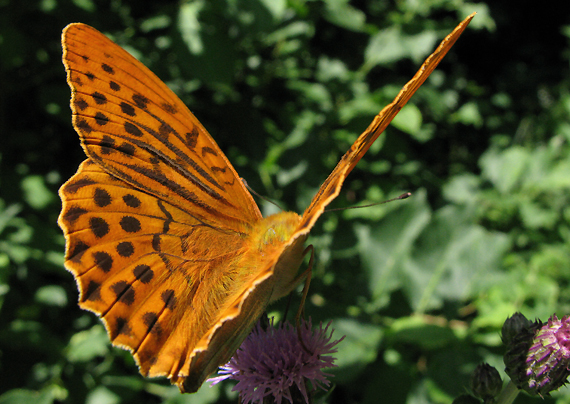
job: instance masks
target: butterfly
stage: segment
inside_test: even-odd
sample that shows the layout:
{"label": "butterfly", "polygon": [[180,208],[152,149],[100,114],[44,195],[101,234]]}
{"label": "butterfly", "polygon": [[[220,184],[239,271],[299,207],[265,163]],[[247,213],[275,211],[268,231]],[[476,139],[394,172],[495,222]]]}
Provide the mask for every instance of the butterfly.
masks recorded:
{"label": "butterfly", "polygon": [[263,218],[259,209],[235,170],[209,133],[174,93],[145,66],[93,27],[78,23],[67,25],[62,34],[63,59],[71,92],[72,121],[87,157],[78,170],[61,188],[62,210],[58,220],[66,239],[65,266],[74,276],[78,286],[80,307],[95,313],[102,319],[112,343],[132,352],[142,374],[149,377],[166,376],[184,392],[195,392],[216,368],[229,360],[270,302],[289,294],[306,274],[297,274],[305,253],[305,242],[311,229],[328,204],[338,195],[346,177],[389,123],[436,67],[473,18],[473,13],[447,36],[390,104],[383,109],[349,149],[322,185],[303,214],[283,212]]}

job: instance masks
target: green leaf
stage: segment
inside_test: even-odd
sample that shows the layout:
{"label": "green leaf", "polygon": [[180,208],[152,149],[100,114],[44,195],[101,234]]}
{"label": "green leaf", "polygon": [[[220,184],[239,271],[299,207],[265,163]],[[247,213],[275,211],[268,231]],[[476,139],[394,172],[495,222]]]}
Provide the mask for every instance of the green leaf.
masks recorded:
{"label": "green leaf", "polygon": [[64,288],[60,286],[56,285],[45,285],[37,290],[35,298],[40,303],[52,306],[63,307],[67,305],[67,295]]}
{"label": "green leaf", "polygon": [[259,0],[262,5],[268,10],[276,21],[281,21],[285,15],[287,8],[287,4],[286,0]]}
{"label": "green leaf", "polygon": [[46,187],[44,177],[37,175],[29,176],[23,179],[21,186],[24,193],[24,200],[35,209],[44,209],[54,198],[54,196],[50,190]]}
{"label": "green leaf", "polygon": [[281,43],[296,37],[303,36],[310,36],[313,31],[311,25],[306,22],[302,21],[295,21],[288,24],[281,28],[275,30],[268,35],[263,38],[264,42],[269,45],[274,44]]}
{"label": "green leaf", "polygon": [[0,404],[49,404],[54,403],[56,399],[63,398],[61,397],[57,397],[54,393],[54,389],[50,388],[47,388],[40,391],[36,391],[25,389],[16,389],[10,390],[1,395],[0,396]]}
{"label": "green leaf", "polygon": [[465,125],[472,125],[477,128],[480,128],[483,124],[483,119],[479,111],[477,104],[473,102],[468,102],[461,106],[451,117],[451,122],[457,122],[461,123]]}
{"label": "green leaf", "polygon": [[549,229],[554,227],[559,217],[557,212],[550,208],[541,206],[537,203],[529,201],[522,201],[519,210],[523,223],[527,228],[532,229],[545,228]]}
{"label": "green leaf", "polygon": [[363,30],[366,18],[366,15],[360,10],[350,5],[348,0],[325,0],[325,10],[324,17],[331,23],[343,28],[354,31],[359,31]]}
{"label": "green leaf", "polygon": [[414,316],[412,317],[404,317],[394,321],[386,331],[385,337],[387,345],[402,344],[411,344],[426,350],[432,350],[448,346],[450,342],[454,340],[455,336],[452,330],[448,327],[427,322],[427,318],[420,316]]}
{"label": "green leaf", "polygon": [[393,27],[385,28],[372,37],[365,51],[365,65],[368,70],[377,65],[390,63],[402,59],[406,53],[403,45],[403,41],[400,27],[395,26]]}
{"label": "green leaf", "polygon": [[397,275],[410,255],[414,243],[429,221],[432,214],[426,202],[426,194],[424,190],[420,190],[407,200],[399,202],[400,206],[373,226],[355,225],[355,230],[358,241],[358,246],[363,262],[363,266],[367,273],[371,297],[371,304],[368,310],[373,311],[388,303],[389,291],[402,287],[401,279]]}
{"label": "green leaf", "polygon": [[422,123],[422,115],[419,109],[416,105],[412,104],[406,104],[396,116],[393,120],[391,124],[402,131],[407,133],[413,136],[420,141],[428,139],[422,138],[418,138],[420,131]]}
{"label": "green leaf", "polygon": [[514,146],[502,152],[492,149],[486,152],[480,160],[481,168],[484,176],[489,179],[498,190],[504,194],[512,191],[517,184],[519,184],[522,179],[529,162],[530,157],[530,153],[522,147]]}
{"label": "green leaf", "polygon": [[109,339],[102,325],[98,324],[85,331],[81,331],[75,334],[71,339],[68,346],[66,355],[68,360],[71,362],[86,362],[96,357],[106,355],[109,351],[110,344]]}
{"label": "green leaf", "polygon": [[197,55],[202,54],[204,47],[201,35],[201,25],[198,19],[200,14],[204,7],[204,2],[199,0],[197,1],[181,3],[179,13],[178,26],[183,40],[192,54]]}
{"label": "green leaf", "polygon": [[500,259],[509,246],[508,238],[502,234],[489,232],[479,226],[470,223],[470,214],[468,210],[449,206],[439,210],[434,214],[432,222],[424,230],[418,241],[411,260],[406,261],[402,273],[402,281],[410,304],[418,314],[431,309],[440,308],[444,301],[462,301],[469,297],[478,283],[488,286],[484,279],[499,267]]}
{"label": "green leaf", "polygon": [[380,31],[372,37],[365,51],[365,64],[362,70],[367,71],[377,65],[383,65],[395,62],[401,59],[408,57],[412,59],[415,63],[422,63],[425,57],[434,50],[438,37],[434,31],[428,30],[415,35],[403,35],[401,26],[393,26]]}
{"label": "green leaf", "polygon": [[374,325],[361,323],[355,320],[339,318],[333,321],[334,332],[333,336],[333,340],[340,339],[344,334],[345,338],[338,344],[338,352],[332,356],[336,358],[335,363],[339,368],[339,370],[334,370],[337,379],[352,378],[358,374],[367,364],[372,362],[376,359],[378,348],[382,338],[383,333],[380,327]]}
{"label": "green leaf", "polygon": [[121,400],[120,396],[119,396],[104,386],[98,386],[90,391],[86,399],[85,404],[118,404]]}

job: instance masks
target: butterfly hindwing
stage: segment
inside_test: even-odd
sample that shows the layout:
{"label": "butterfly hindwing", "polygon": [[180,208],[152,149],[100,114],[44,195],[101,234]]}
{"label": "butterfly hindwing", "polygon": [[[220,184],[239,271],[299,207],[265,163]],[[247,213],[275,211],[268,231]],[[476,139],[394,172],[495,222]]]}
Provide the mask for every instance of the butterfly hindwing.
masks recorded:
{"label": "butterfly hindwing", "polygon": [[[67,238],[66,266],[75,276],[80,293],[80,306],[98,314],[103,319],[113,344],[129,348],[138,360],[142,373],[150,376],[187,374],[193,352],[220,319],[229,315],[233,309],[231,305],[242,296],[259,273],[242,273],[237,263],[243,254],[244,239],[235,233],[224,232],[203,224],[176,207],[147,194],[112,176],[91,160],[86,160],[75,175],[60,190],[63,206],[59,222]],[[214,241],[224,245],[224,249],[211,248]]]}

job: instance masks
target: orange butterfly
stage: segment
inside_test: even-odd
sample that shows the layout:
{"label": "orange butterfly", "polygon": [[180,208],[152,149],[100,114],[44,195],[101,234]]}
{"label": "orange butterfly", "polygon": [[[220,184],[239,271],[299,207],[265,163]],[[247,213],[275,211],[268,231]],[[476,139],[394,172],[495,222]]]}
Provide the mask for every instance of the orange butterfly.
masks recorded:
{"label": "orange butterfly", "polygon": [[269,303],[291,292],[304,276],[297,274],[304,255],[304,244],[312,227],[327,205],[337,196],[346,177],[389,123],[439,63],[473,18],[474,14],[463,21],[427,59],[413,79],[405,85],[394,101],[383,109],[349,149],[323,184],[302,216],[292,212],[283,212],[264,218],[233,167],[203,126],[169,88],[136,59],[95,29],[83,24],[68,24],[62,35],[63,59],[72,93],[71,104],[73,123],[88,157],[80,166],[77,173],[59,189],[63,205],[59,220],[67,241],[64,265],[75,277],[80,292],[79,305],[101,316],[113,345],[130,350],[144,376],[166,376],[184,392],[195,392],[209,375],[232,356]]}

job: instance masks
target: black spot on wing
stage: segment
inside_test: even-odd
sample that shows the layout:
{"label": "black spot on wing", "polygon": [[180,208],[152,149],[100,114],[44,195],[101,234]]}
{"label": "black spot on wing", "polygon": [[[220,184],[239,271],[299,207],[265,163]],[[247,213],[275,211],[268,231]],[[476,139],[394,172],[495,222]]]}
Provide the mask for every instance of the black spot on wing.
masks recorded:
{"label": "black spot on wing", "polygon": [[89,105],[83,98],[76,98],[74,101],[75,108],[81,111],[83,111],[90,106]]}
{"label": "black spot on wing", "polygon": [[211,154],[215,156],[217,156],[217,155],[216,151],[213,148],[206,146],[202,148],[202,154],[203,158],[206,154]]}
{"label": "black spot on wing", "polygon": [[135,153],[135,148],[132,144],[125,142],[117,147],[117,150],[121,152],[127,156],[128,157],[133,156]]}
{"label": "black spot on wing", "polygon": [[102,270],[103,272],[108,273],[112,268],[113,264],[113,260],[111,256],[107,253],[102,251],[98,251],[93,253],[93,258],[96,266]]}
{"label": "black spot on wing", "polygon": [[81,178],[81,179],[68,183],[64,186],[64,193],[69,193],[74,194],[80,190],[81,188],[95,184],[95,183],[92,179],[88,178]]}
{"label": "black spot on wing", "polygon": [[122,198],[124,202],[128,207],[135,208],[139,208],[141,204],[141,203],[140,199],[135,196],[131,194],[127,194],[122,197]]}
{"label": "black spot on wing", "polygon": [[118,254],[123,257],[130,257],[134,252],[134,247],[132,243],[130,242],[121,242],[117,245],[116,249]]}
{"label": "black spot on wing", "polygon": [[159,234],[154,234],[156,235],[153,235],[152,243],[151,244],[154,251],[160,252],[161,250],[161,245],[160,247],[161,239]]}
{"label": "black spot on wing", "polygon": [[132,216],[123,216],[120,221],[119,223],[121,227],[125,232],[130,233],[136,233],[140,231],[141,229],[141,225],[140,221],[136,218]]}
{"label": "black spot on wing", "polygon": [[128,320],[122,317],[116,317],[114,326],[108,322],[110,328],[109,332],[111,340],[114,340],[119,334],[126,335],[132,335],[132,330],[128,322]]}
{"label": "black spot on wing", "polygon": [[144,324],[148,327],[148,332],[155,334],[160,334],[162,331],[160,324],[157,323],[158,319],[158,317],[156,313],[150,312],[148,312],[143,315],[143,320]]}
{"label": "black spot on wing", "polygon": [[102,126],[106,125],[109,121],[109,119],[107,116],[100,112],[97,112],[94,118],[95,118],[96,123],[101,126]]}
{"label": "black spot on wing", "polygon": [[95,92],[91,95],[96,104],[101,105],[103,105],[107,103],[108,102],[106,97],[105,95],[98,92]]}
{"label": "black spot on wing", "polygon": [[114,75],[115,73],[114,68],[110,66],[107,64],[103,63],[101,66],[103,70],[109,74]]}
{"label": "black spot on wing", "polygon": [[105,207],[111,204],[112,199],[109,193],[105,189],[97,187],[94,192],[93,201],[98,207]]}
{"label": "black spot on wing", "polygon": [[132,305],[135,300],[135,291],[128,282],[124,281],[120,281],[115,283],[110,287],[117,297],[118,301],[128,306]]}
{"label": "black spot on wing", "polygon": [[136,115],[135,110],[133,106],[125,102],[121,102],[119,105],[123,113],[124,113],[127,115],[132,117]]}
{"label": "black spot on wing", "polygon": [[196,147],[198,135],[198,129],[194,127],[191,132],[186,133],[186,139],[185,143],[190,149],[194,149]]}
{"label": "black spot on wing", "polygon": [[107,135],[103,135],[99,143],[100,149],[101,154],[105,155],[109,155],[113,153],[114,149],[115,139]]}
{"label": "black spot on wing", "polygon": [[63,218],[66,223],[71,224],[72,224],[84,214],[87,213],[87,210],[81,207],[77,206],[73,206],[69,208],[68,208],[63,215]]}
{"label": "black spot on wing", "polygon": [[141,264],[134,268],[133,273],[136,278],[144,284],[148,284],[153,278],[154,277],[154,273],[151,268],[151,267],[145,264]]}
{"label": "black spot on wing", "polygon": [[90,134],[93,130],[92,128],[86,120],[82,118],[78,118],[75,123],[75,125],[78,131],[81,132],[85,132],[86,134]]}
{"label": "black spot on wing", "polygon": [[172,115],[177,113],[178,112],[175,106],[171,104],[166,103],[162,103],[161,106],[163,110]]}
{"label": "black spot on wing", "polygon": [[71,245],[68,251],[67,250],[66,259],[67,259],[73,262],[79,263],[80,262],[83,255],[90,247],[90,246],[80,240],[76,240],[77,241],[74,241],[72,247]]}
{"label": "black spot on wing", "polygon": [[176,307],[177,301],[174,290],[170,289],[167,289],[161,293],[161,298],[165,304],[165,307],[170,310],[172,310]]}
{"label": "black spot on wing", "polygon": [[97,301],[101,300],[100,289],[101,284],[97,282],[91,280],[88,285],[86,289],[84,291],[81,298],[81,301]]}
{"label": "black spot on wing", "polygon": [[136,106],[141,109],[146,109],[149,102],[149,99],[146,97],[140,94],[134,94],[132,97],[133,102],[135,102]]}
{"label": "black spot on wing", "polygon": [[89,227],[92,232],[95,236],[97,238],[101,238],[105,236],[109,233],[109,229],[110,229],[108,224],[103,218],[99,217],[91,217],[89,220]]}
{"label": "black spot on wing", "polygon": [[133,123],[129,122],[125,122],[124,127],[125,131],[130,134],[137,137],[142,137],[143,135],[142,131],[135,125]]}

